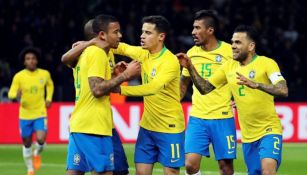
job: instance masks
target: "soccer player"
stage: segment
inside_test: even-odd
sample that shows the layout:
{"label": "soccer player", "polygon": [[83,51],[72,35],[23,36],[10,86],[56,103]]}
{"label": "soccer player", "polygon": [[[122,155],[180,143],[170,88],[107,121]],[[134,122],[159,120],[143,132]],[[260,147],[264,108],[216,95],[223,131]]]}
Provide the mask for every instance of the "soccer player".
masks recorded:
{"label": "soccer player", "polygon": [[[95,33],[93,32],[92,25],[94,19],[91,19],[85,24],[84,29],[85,39],[89,41],[85,42],[78,42],[74,44],[74,47],[63,55],[62,60],[63,63],[72,68],[76,68],[75,67],[78,61],[79,56],[83,50],[87,47],[96,43]],[[123,146],[119,136],[115,128],[113,126],[112,133],[112,143],[114,155],[114,168],[113,175],[125,175],[129,174],[127,158],[125,154]],[[117,68],[114,61],[113,57],[111,57],[109,61],[110,67],[112,73]],[[111,104],[112,103],[112,99],[110,95]],[[77,48],[77,45],[81,45],[79,46]]]}
{"label": "soccer player", "polygon": [[[40,53],[38,49],[32,47],[28,47],[21,52],[20,56],[24,63],[25,69],[21,70],[14,76],[12,84],[9,91],[8,96],[11,100],[16,98],[20,100],[19,115],[19,123],[23,145],[23,156],[27,169],[28,175],[34,175],[34,169],[36,170],[40,168],[41,163],[41,159],[40,154],[43,150],[46,137],[47,127],[47,115],[46,108],[50,107],[54,90],[53,82],[51,78],[50,74],[47,70],[41,69],[37,67],[39,56],[40,58]],[[34,150],[34,155],[32,152],[32,137],[33,133],[36,133],[36,146]],[[47,93],[45,98],[45,88]]]}
{"label": "soccer player", "polygon": [[177,55],[182,66],[188,69],[193,82],[198,82],[198,90],[203,94],[207,94],[215,89],[228,84],[230,88],[235,101],[238,112],[240,126],[242,133],[243,151],[244,157],[248,170],[248,174],[252,175],[269,174],[276,174],[277,170],[281,163],[282,145],[282,128],[280,120],[275,110],[274,103],[274,96],[280,96],[284,97],[288,96],[288,90],[286,82],[282,75],[276,62],[270,58],[256,54],[256,47],[257,33],[254,27],[242,25],[236,28],[232,38],[233,59],[227,62],[211,77],[207,80],[203,79],[197,72],[189,59],[185,54],[181,53]]}
{"label": "soccer player", "polygon": [[113,53],[109,49],[117,47],[122,36],[120,32],[120,26],[118,21],[115,17],[107,15],[100,15],[94,18],[92,27],[97,39],[95,40],[100,41],[99,47],[94,45],[87,47],[80,56],[74,69],[75,86],[76,92],[75,107],[70,120],[70,134],[67,159],[67,175],[79,175],[92,170],[92,174],[113,174],[114,166],[113,162],[112,131],[112,115],[109,94],[112,88],[131,78],[140,73],[140,64],[137,62],[133,62],[128,65],[125,71],[116,77],[111,79],[111,73],[110,60],[114,59]]}
{"label": "soccer player", "polygon": [[[193,88],[192,107],[186,132],[185,145],[185,149],[186,159],[185,163],[186,169],[186,174],[200,175],[200,163],[203,156],[210,156],[209,149],[209,144],[212,143],[215,155],[215,158],[218,162],[221,174],[226,175],[233,175],[233,159],[236,158],[236,130],[231,105],[231,93],[228,85],[215,89],[211,94],[203,95],[195,88],[199,86],[199,82],[194,82]],[[232,59],[232,54],[231,45],[217,39],[216,35],[218,24],[218,18],[215,11],[207,10],[201,10],[195,13],[192,35],[196,44],[187,53],[188,57],[190,57],[195,69],[202,78],[207,79],[215,74],[216,70],[229,59]],[[181,98],[183,98],[191,79],[189,72],[186,68],[183,68],[181,79]]]}
{"label": "soccer player", "polygon": [[164,42],[169,29],[169,23],[163,16],[148,16],[143,18],[142,22],[141,47],[133,46],[124,43],[120,43],[118,48],[113,53],[127,56],[142,63],[142,85],[134,86],[120,86],[118,90],[122,95],[129,96],[144,96],[144,110],[140,124],[140,129],[135,148],[135,153],[134,157],[136,165],[136,175],[147,175],[152,174],[154,163],[159,162],[164,166],[164,174],[171,175],[179,175],[180,167],[184,165],[184,118],[180,101],[180,66],[176,57],[165,47]]}

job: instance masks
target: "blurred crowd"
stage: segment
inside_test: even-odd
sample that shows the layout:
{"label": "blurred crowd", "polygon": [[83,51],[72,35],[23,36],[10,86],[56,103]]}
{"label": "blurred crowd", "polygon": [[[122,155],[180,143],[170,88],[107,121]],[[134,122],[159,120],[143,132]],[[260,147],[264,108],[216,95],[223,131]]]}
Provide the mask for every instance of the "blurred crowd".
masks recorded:
{"label": "blurred crowd", "polygon": [[[35,46],[41,49],[42,55],[39,61],[39,67],[50,70],[55,86],[54,101],[72,101],[74,97],[72,71],[61,63],[60,59],[62,54],[71,48],[72,43],[83,39],[83,26],[88,20],[101,13],[114,15],[120,20],[123,36],[122,40],[130,44],[139,45],[139,40],[142,17],[148,15],[163,15],[172,23],[172,30],[168,38],[166,47],[175,53],[188,50],[194,44],[191,35],[193,20],[193,14],[200,9],[215,9],[219,14],[220,22],[218,35],[220,40],[230,42],[234,28],[239,24],[247,24],[255,26],[258,30],[261,38],[257,48],[257,54],[273,58],[277,61],[283,74],[287,80],[289,89],[289,96],[285,101],[306,101],[307,97],[306,58],[307,58],[306,39],[307,24],[306,20],[307,12],[307,6],[305,1],[285,0],[274,1],[268,0],[209,0],[205,1],[195,0],[81,0],[77,1],[71,0],[54,0],[50,1],[36,0],[0,0],[0,96],[5,94],[11,83],[13,75],[24,67],[19,58],[19,52],[26,46]],[[189,96],[184,100],[190,100]]]}

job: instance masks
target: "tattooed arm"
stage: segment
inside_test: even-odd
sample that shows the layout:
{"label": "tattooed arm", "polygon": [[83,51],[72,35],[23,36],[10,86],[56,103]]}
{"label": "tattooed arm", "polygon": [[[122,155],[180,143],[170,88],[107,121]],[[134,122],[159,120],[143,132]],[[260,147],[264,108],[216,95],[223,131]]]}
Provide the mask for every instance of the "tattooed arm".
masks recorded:
{"label": "tattooed arm", "polygon": [[105,80],[99,77],[89,77],[88,79],[90,88],[94,97],[98,98],[102,96],[107,95],[111,92],[111,90],[117,86],[118,86],[123,82],[132,78],[139,75],[141,70],[141,66],[139,62],[135,61],[131,61],[133,62],[129,63],[125,71],[114,78],[113,78],[110,80]]}
{"label": "tattooed arm", "polygon": [[238,73],[236,74],[238,75],[237,79],[241,80],[237,83],[240,85],[245,85],[249,87],[254,89],[258,89],[265,92],[270,94],[274,96],[287,97],[288,95],[288,88],[285,80],[282,80],[280,81],[276,84],[275,85],[271,84],[267,84],[257,83],[250,80],[243,76],[242,74]]}
{"label": "tattooed arm", "polygon": [[186,54],[182,53],[175,54],[178,58],[180,65],[184,67],[189,70],[190,78],[192,79],[193,83],[195,86],[199,91],[202,95],[204,95],[210,92],[216,88],[208,81],[202,78],[197,72],[195,68],[191,62],[191,61]]}
{"label": "tattooed arm", "polygon": [[89,82],[90,88],[94,97],[98,98],[102,96],[107,95],[110,93],[111,89],[119,85],[127,79],[126,75],[124,74],[122,74],[118,76],[117,77],[110,80],[105,80],[99,77],[89,77]]}

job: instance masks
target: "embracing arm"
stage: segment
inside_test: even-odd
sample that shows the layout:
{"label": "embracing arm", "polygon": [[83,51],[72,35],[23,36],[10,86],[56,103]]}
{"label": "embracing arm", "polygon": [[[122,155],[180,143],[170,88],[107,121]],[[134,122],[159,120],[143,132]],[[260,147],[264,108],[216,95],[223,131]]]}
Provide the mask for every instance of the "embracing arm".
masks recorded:
{"label": "embracing arm", "polygon": [[190,77],[182,75],[181,74],[180,87],[180,99],[182,100],[185,95],[191,80],[190,81]]}

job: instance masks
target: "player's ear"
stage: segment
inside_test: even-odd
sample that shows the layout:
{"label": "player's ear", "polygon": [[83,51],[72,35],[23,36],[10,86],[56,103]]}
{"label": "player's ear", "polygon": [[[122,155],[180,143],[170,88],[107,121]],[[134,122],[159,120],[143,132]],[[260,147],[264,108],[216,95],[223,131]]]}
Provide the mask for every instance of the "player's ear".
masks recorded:
{"label": "player's ear", "polygon": [[166,36],[166,34],[164,33],[160,33],[159,35],[159,39],[160,41],[164,41]]}
{"label": "player's ear", "polygon": [[101,40],[106,40],[106,33],[104,31],[100,31],[98,35]]}
{"label": "player's ear", "polygon": [[209,27],[208,32],[211,34],[215,33],[214,32],[214,28],[213,27]]}
{"label": "player's ear", "polygon": [[256,47],[255,42],[250,42],[248,48],[249,51],[251,51],[255,50],[255,45]]}

